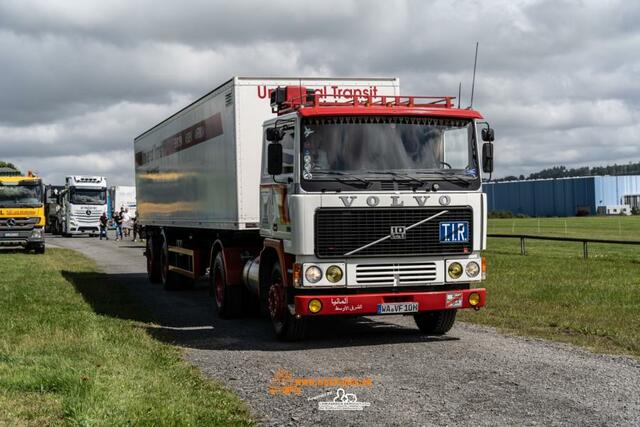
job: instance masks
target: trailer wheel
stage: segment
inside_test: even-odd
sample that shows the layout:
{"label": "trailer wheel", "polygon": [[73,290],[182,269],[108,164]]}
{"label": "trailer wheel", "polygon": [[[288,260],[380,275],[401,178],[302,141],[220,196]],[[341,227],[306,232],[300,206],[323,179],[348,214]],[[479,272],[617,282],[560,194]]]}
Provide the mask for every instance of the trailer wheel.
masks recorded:
{"label": "trailer wheel", "polygon": [[432,335],[445,335],[453,326],[455,321],[457,310],[443,310],[439,311],[431,311],[419,313],[414,315],[414,319],[416,324],[422,333]]}
{"label": "trailer wheel", "polygon": [[303,339],[306,333],[306,328],[307,322],[305,317],[297,318],[289,312],[286,291],[279,263],[275,263],[271,275],[271,281],[268,293],[267,300],[268,311],[270,316],[276,337],[280,340],[285,341],[298,341]]}
{"label": "trailer wheel", "polygon": [[179,289],[179,282],[177,274],[169,270],[169,264],[168,243],[164,239],[160,253],[160,264],[161,266],[160,271],[161,281],[165,290],[171,291]]}
{"label": "trailer wheel", "polygon": [[226,273],[224,265],[223,255],[220,251],[216,256],[213,263],[210,274],[210,291],[213,297],[217,312],[219,317],[224,318],[229,318],[237,316],[242,313],[242,286],[229,286],[226,279]]}
{"label": "trailer wheel", "polygon": [[146,252],[145,250],[147,265],[147,270],[148,278],[151,283],[160,283],[162,279],[161,278],[161,269],[159,257],[159,251],[156,242],[157,238],[150,237],[146,243]]}

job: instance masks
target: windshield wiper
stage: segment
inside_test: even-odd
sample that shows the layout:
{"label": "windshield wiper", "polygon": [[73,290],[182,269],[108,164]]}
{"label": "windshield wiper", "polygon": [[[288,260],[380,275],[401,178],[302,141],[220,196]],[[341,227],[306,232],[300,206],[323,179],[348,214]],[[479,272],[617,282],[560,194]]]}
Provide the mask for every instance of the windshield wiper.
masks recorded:
{"label": "windshield wiper", "polygon": [[40,207],[40,203],[15,203],[13,206],[13,207],[18,208],[35,208]]}
{"label": "windshield wiper", "polygon": [[[352,174],[344,172],[339,171],[321,170],[314,170],[313,172],[329,175],[334,175],[343,176],[348,178],[353,181],[354,180],[359,182],[369,187],[370,182],[362,178]],[[338,182],[348,183],[348,180],[336,178]]]}
{"label": "windshield wiper", "polygon": [[420,186],[424,186],[425,182],[419,179],[408,174],[395,172],[391,171],[367,171],[366,173],[372,174],[383,175],[390,175],[394,177],[394,182],[396,177],[406,178],[405,181],[409,180],[407,181],[413,182],[419,185]]}
{"label": "windshield wiper", "polygon": [[464,184],[468,187],[476,178],[470,178],[464,177],[459,175],[454,172],[450,172],[443,170],[430,170],[428,171],[416,171],[415,173],[427,175],[431,174],[436,175],[445,181],[453,183]]}

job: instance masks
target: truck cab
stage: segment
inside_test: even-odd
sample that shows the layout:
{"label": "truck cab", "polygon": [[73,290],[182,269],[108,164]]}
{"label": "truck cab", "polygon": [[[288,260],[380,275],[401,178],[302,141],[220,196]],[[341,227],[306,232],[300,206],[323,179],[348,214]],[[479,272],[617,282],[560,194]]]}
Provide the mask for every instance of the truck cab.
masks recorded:
{"label": "truck cab", "polygon": [[45,253],[44,231],[45,221],[43,201],[43,188],[41,179],[30,172],[25,176],[21,175],[18,171],[1,171],[0,176],[0,246],[21,246],[28,250],[33,250],[37,253]]}
{"label": "truck cab", "polygon": [[[347,100],[318,95],[299,87],[286,87],[272,92],[272,107],[278,116],[264,123],[263,164],[260,191],[260,235],[281,253],[286,267],[260,275],[270,274],[267,304],[275,329],[293,337],[302,330],[304,319],[311,316],[342,315],[413,314],[419,328],[428,333],[446,333],[453,325],[457,309],[478,309],[485,304],[485,289],[479,286],[485,275],[485,261],[480,252],[486,248],[486,199],[481,187],[482,172],[491,173],[493,165],[493,131],[476,110],[454,108],[451,97],[357,97]],[[479,127],[486,142],[480,143]]]}
{"label": "truck cab", "polygon": [[107,211],[107,185],[106,178],[97,176],[67,176],[65,180],[65,189],[59,193],[59,198],[61,207],[58,211],[58,219],[56,222],[58,228],[56,232],[64,236],[81,235],[88,235],[95,236],[99,234],[99,219],[101,215]]}

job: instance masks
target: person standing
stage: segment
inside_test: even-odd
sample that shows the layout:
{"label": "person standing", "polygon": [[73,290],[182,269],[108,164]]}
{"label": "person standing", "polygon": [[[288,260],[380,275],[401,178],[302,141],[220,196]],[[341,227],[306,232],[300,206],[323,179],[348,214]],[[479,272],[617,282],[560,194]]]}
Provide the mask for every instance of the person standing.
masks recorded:
{"label": "person standing", "polygon": [[137,237],[139,233],[138,232],[138,214],[137,209],[132,219],[133,240],[133,242],[136,242]]}
{"label": "person standing", "polygon": [[127,208],[126,208],[121,212],[122,218],[122,222],[124,234],[124,237],[129,237],[131,230],[131,218]]}
{"label": "person standing", "polygon": [[116,212],[113,217],[113,220],[115,225],[116,237],[115,241],[121,240],[123,239],[123,235],[122,226],[123,219],[122,212]]}
{"label": "person standing", "polygon": [[107,241],[108,239],[107,231],[108,219],[106,213],[107,212],[103,212],[99,219],[100,223],[100,240],[104,239],[102,238],[104,237]]}

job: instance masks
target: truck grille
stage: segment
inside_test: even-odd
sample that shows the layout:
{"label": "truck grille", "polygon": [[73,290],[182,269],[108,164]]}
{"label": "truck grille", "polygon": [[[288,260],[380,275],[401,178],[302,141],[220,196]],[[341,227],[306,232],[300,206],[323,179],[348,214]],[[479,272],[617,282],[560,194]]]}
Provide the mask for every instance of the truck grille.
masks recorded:
{"label": "truck grille", "polygon": [[[449,211],[406,232],[406,238],[401,240],[388,239],[355,253],[352,257],[370,257],[396,255],[407,256],[454,254],[465,254],[471,252],[473,245],[473,213],[470,207],[433,208],[428,208],[322,208],[317,210],[315,216],[315,252],[317,257],[344,257],[345,254],[390,234],[391,227],[403,226],[407,227],[443,210]],[[469,221],[469,242],[461,243],[439,243],[439,223],[444,221]]]}
{"label": "truck grille", "polygon": [[39,221],[39,217],[33,217],[29,218],[0,218],[0,230],[32,230]]}
{"label": "truck grille", "polygon": [[426,262],[424,263],[384,264],[361,264],[356,266],[356,281],[357,285],[366,286],[378,285],[379,286],[394,286],[421,285],[436,281],[437,275],[437,270],[435,262]]}

